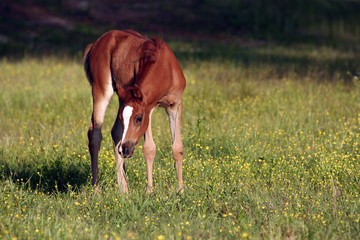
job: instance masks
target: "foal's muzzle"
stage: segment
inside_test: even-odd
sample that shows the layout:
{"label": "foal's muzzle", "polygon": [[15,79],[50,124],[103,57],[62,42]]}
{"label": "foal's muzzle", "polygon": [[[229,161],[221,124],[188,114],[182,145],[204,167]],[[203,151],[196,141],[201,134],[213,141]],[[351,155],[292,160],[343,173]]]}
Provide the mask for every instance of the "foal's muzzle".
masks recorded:
{"label": "foal's muzzle", "polygon": [[122,144],[121,144],[119,148],[119,152],[120,156],[124,158],[128,158],[132,157],[136,143],[132,141],[127,141]]}

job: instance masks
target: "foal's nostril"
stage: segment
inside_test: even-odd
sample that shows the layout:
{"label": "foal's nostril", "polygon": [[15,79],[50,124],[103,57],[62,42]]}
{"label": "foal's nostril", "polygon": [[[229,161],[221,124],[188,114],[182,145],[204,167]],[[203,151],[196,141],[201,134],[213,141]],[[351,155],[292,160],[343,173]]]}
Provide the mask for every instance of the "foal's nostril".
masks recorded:
{"label": "foal's nostril", "polygon": [[123,147],[123,152],[126,157],[129,153],[129,151],[128,147],[124,146]]}
{"label": "foal's nostril", "polygon": [[129,158],[133,155],[135,144],[134,142],[126,142],[120,146],[119,151],[120,155],[125,158]]}

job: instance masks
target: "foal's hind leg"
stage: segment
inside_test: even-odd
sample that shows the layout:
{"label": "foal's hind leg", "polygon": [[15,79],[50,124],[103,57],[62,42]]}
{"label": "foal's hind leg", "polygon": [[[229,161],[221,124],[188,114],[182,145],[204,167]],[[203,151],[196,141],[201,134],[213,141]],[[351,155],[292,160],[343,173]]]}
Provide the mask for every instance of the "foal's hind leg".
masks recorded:
{"label": "foal's hind leg", "polygon": [[98,155],[102,139],[101,129],[104,119],[106,109],[110,101],[113,94],[113,90],[111,85],[109,86],[99,86],[95,81],[92,87],[93,101],[93,110],[91,122],[88,132],[89,145],[88,145],[91,157],[92,179],[92,184],[98,191]]}
{"label": "foal's hind leg", "polygon": [[147,169],[147,182],[148,186],[147,187],[146,194],[153,192],[153,164],[156,153],[156,146],[153,139],[151,125],[151,117],[154,110],[155,109],[152,109],[149,116],[149,124],[144,136],[144,140],[143,151],[146,163]]}
{"label": "foal's hind leg", "polygon": [[178,184],[178,190],[181,194],[184,191],[183,186],[182,167],[183,155],[183,145],[181,137],[181,122],[183,106],[181,99],[179,102],[173,105],[166,108],[166,111],[169,117],[169,119],[172,141],[173,145],[172,146],[173,156],[175,161],[176,175],[177,180]]}
{"label": "foal's hind leg", "polygon": [[[128,187],[126,177],[125,166],[124,159],[120,156],[119,151],[119,147],[121,143],[120,141],[122,137],[123,132],[123,128],[120,120],[118,116],[120,114],[118,114],[111,132],[114,143],[114,147],[116,164],[117,177],[118,185],[120,192],[120,194],[128,192]],[[119,106],[120,110],[121,106]]]}

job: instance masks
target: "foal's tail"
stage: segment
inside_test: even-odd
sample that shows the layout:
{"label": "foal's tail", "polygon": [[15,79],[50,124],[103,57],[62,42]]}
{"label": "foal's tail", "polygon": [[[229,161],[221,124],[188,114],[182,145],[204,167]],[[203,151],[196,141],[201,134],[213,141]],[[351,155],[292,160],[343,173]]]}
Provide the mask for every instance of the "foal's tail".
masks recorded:
{"label": "foal's tail", "polygon": [[84,69],[88,80],[91,85],[93,84],[93,81],[90,69],[90,62],[89,57],[91,52],[92,46],[93,48],[94,43],[92,43],[88,45],[85,50],[84,55],[83,62],[84,60]]}

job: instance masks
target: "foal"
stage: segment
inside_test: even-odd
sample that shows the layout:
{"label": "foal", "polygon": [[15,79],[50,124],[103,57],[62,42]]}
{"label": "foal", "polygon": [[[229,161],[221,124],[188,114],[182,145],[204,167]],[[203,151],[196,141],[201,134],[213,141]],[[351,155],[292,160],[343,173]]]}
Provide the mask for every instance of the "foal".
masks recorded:
{"label": "foal", "polygon": [[146,193],[153,192],[153,179],[152,175],[154,158],[156,153],[156,146],[153,139],[151,127],[151,116],[156,106],[164,107],[168,115],[170,124],[173,155],[175,162],[178,191],[183,192],[182,164],[183,156],[183,145],[181,137],[182,96],[186,83],[183,73],[179,64],[173,53],[167,44],[160,40],[147,38],[132,30],[118,31],[114,30],[104,34],[94,43],[87,46],[84,57],[84,68],[88,79],[92,87],[93,107],[91,122],[88,132],[89,148],[91,157],[92,179],[92,185],[98,187],[98,158],[102,137],[101,131],[106,109],[115,91],[119,98],[119,110],[114,124],[111,133],[114,144],[118,185],[121,193],[129,192],[126,178],[124,158],[129,158],[133,155],[134,149],[144,134],[143,152],[145,157],[147,169],[147,180],[148,184]]}

